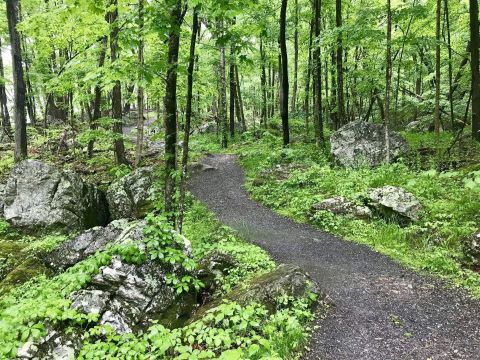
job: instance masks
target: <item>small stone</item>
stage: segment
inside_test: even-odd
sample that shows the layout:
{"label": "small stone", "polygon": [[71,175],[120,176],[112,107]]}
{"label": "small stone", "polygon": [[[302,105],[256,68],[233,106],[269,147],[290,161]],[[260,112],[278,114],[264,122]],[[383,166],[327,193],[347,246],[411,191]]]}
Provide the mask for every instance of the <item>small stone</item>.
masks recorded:
{"label": "small stone", "polygon": [[402,220],[413,221],[417,221],[423,208],[421,204],[415,196],[401,188],[393,186],[385,186],[380,188],[376,188],[369,191],[368,196],[371,205],[384,216],[387,217],[397,216]]}

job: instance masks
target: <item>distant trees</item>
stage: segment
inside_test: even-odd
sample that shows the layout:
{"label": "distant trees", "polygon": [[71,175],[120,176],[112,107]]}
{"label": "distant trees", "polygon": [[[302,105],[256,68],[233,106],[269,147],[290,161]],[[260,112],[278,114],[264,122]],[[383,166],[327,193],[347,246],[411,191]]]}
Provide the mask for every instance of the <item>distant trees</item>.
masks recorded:
{"label": "distant trees", "polygon": [[441,73],[441,42],[441,6],[442,0],[437,0],[436,11],[436,45],[435,76],[435,100],[434,125],[435,133],[439,134],[440,130],[440,93],[441,81],[440,77]]}
{"label": "distant trees", "polygon": [[17,30],[18,18],[18,0],[8,0],[6,3],[6,9],[11,48],[13,73],[14,95],[14,104],[15,108],[14,112],[15,128],[15,141],[14,158],[16,162],[23,160],[27,157],[27,144],[26,121],[26,114],[25,110],[26,102],[26,88],[23,75],[23,68],[21,47],[19,34]]}
{"label": "distant trees", "polygon": [[388,163],[390,162],[390,139],[389,135],[390,121],[390,102],[391,90],[392,68],[392,53],[391,49],[392,35],[392,17],[391,0],[387,0],[387,32],[386,55],[386,70],[385,105],[385,118],[384,122],[385,132],[385,162]]}
{"label": "distant trees", "polygon": [[142,155],[144,132],[144,87],[143,83],[144,77],[143,70],[144,72],[144,41],[143,37],[144,21],[144,0],[138,0],[138,24],[139,28],[138,59],[139,70],[137,96],[137,136],[136,141],[135,162],[135,166],[138,166],[141,160]]}
{"label": "distant trees", "polygon": [[319,42],[320,32],[320,28],[321,0],[313,0],[314,10],[314,29],[315,41],[313,55],[313,62],[312,60],[313,68],[314,98],[314,117],[315,139],[318,146],[324,146],[323,122],[322,113],[322,88],[321,65],[321,51]]}
{"label": "distant trees", "polygon": [[336,0],[336,25],[338,33],[337,37],[336,52],[336,65],[337,69],[336,73],[337,77],[336,84],[337,99],[337,105],[338,109],[335,121],[332,128],[336,129],[340,126],[345,123],[345,105],[344,101],[343,68],[343,55],[342,26],[342,0]]}
{"label": "distant trees", "polygon": [[11,128],[10,119],[7,102],[6,89],[4,81],[5,75],[2,55],[1,51],[2,45],[1,36],[0,38],[0,109],[1,125],[0,123],[1,128],[0,139],[5,136],[10,136]]}

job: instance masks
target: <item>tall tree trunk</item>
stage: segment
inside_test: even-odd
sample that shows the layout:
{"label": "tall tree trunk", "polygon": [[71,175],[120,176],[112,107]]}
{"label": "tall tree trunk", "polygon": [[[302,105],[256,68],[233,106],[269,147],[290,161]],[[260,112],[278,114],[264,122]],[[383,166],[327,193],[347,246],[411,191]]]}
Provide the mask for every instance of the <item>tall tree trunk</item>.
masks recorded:
{"label": "tall tree trunk", "polygon": [[261,117],[263,125],[266,129],[267,125],[267,90],[266,79],[265,60],[266,62],[265,52],[263,46],[263,40],[261,36],[260,39],[260,45],[261,67],[261,82],[262,100]]}
{"label": "tall tree trunk", "polygon": [[[225,47],[223,43],[220,46],[220,73],[219,96],[219,110],[220,120],[222,131],[221,144],[224,149],[228,146],[228,127],[226,111],[226,70],[225,51]],[[224,31],[224,26],[223,19],[218,22],[219,32],[223,37]]]}
{"label": "tall tree trunk", "polygon": [[[102,116],[101,112],[102,90],[100,84],[96,84],[94,90],[93,115],[91,121],[90,119],[89,128],[93,130],[97,129],[97,122]],[[99,56],[98,63],[98,67],[101,68],[104,66],[106,56],[107,44],[107,38],[106,36],[102,38],[100,45],[101,46]],[[93,139],[88,142],[87,151],[89,158],[93,157],[94,140]]]}
{"label": "tall tree trunk", "polygon": [[480,141],[480,84],[479,55],[480,39],[479,35],[478,4],[477,0],[470,0],[470,27],[471,49],[471,70],[472,78],[471,76],[472,99],[472,136],[475,140]]}
{"label": "tall tree trunk", "polygon": [[308,53],[308,57],[306,73],[305,82],[305,98],[304,102],[305,120],[305,126],[306,136],[308,136],[309,130],[310,103],[310,84],[312,64],[312,46],[313,38],[314,24],[313,19],[310,22],[309,44]]}
{"label": "tall tree trunk", "polygon": [[332,66],[330,67],[331,71],[331,77],[332,81],[331,88],[331,95],[330,112],[332,119],[332,124],[333,130],[338,130],[339,126],[338,116],[337,99],[337,95],[336,72],[336,53],[334,49],[332,49],[331,54],[331,62]]}
{"label": "tall tree trunk", "polygon": [[440,131],[440,89],[441,83],[440,74],[441,48],[440,50],[441,32],[441,0],[437,0],[436,15],[436,56],[435,79],[435,118],[434,122],[435,128],[435,132],[437,135]]}
{"label": "tall tree trunk", "polygon": [[[117,164],[128,164],[125,155],[125,151],[123,137],[123,124],[122,117],[123,113],[122,108],[121,85],[119,80],[116,80],[112,92],[112,117],[114,121],[113,127],[113,131],[115,135],[114,146],[115,159]],[[110,4],[112,8],[108,14],[108,21],[111,27],[110,32],[110,55],[112,64],[117,60],[118,40],[118,33],[119,31],[117,17],[118,19],[118,5],[117,0],[111,0]]]}
{"label": "tall tree trunk", "polygon": [[322,116],[322,90],[321,67],[321,54],[320,45],[318,42],[320,35],[320,24],[321,4],[321,0],[314,0],[314,31],[316,40],[315,43],[315,48],[313,54],[314,80],[315,88],[314,114],[315,134],[316,144],[321,147],[324,147],[323,121]]}
{"label": "tall tree trunk", "polygon": [[299,9],[298,0],[295,0],[294,3],[294,33],[294,77],[292,93],[291,106],[292,112],[296,112],[297,103],[297,99],[298,77],[298,38],[299,34],[298,29],[299,13]]}
{"label": "tall tree trunk", "polygon": [[[448,55],[448,61],[449,59],[448,65],[449,87],[449,94],[452,93],[453,85],[453,79],[452,56],[451,34],[450,25],[450,16],[449,11],[448,0],[444,0],[444,8],[446,24],[447,35]],[[452,129],[456,128],[455,127],[454,111],[453,98],[449,96],[450,110],[450,116]]]}
{"label": "tall tree trunk", "polygon": [[280,110],[282,122],[283,138],[283,145],[286,146],[290,143],[289,134],[288,111],[289,92],[288,71],[288,60],[286,42],[286,22],[287,0],[282,0],[281,6],[280,17],[280,34],[279,38],[281,59],[280,65],[281,81],[280,91],[279,95],[280,103]]}
{"label": "tall tree trunk", "polygon": [[343,64],[343,48],[342,33],[341,29],[342,25],[342,0],[336,0],[336,25],[338,32],[337,40],[336,57],[336,65],[337,69],[336,73],[337,77],[337,88],[336,90],[338,99],[337,100],[337,104],[338,108],[337,117],[338,126],[342,125],[346,122],[345,115],[344,87]]}
{"label": "tall tree trunk", "polygon": [[[390,100],[391,90],[392,68],[392,53],[391,49],[392,33],[392,19],[391,0],[387,0],[387,40],[386,63],[386,79],[385,102],[385,118],[384,122],[385,132],[385,160],[387,164],[390,163],[390,138],[389,134],[390,122]],[[380,108],[382,108],[381,103],[378,96]]]}
{"label": "tall tree trunk", "polygon": [[[10,118],[8,108],[8,102],[6,94],[6,90],[5,83],[2,81],[5,77],[3,61],[2,55],[0,50],[0,108],[1,122],[2,134],[0,134],[0,138],[3,136],[11,137],[11,129]],[[1,37],[0,38],[0,49],[2,48]]]}
{"label": "tall tree trunk", "polygon": [[229,130],[231,138],[233,138],[235,134],[235,104],[236,92],[235,69],[235,53],[234,46],[232,43],[230,46],[230,53],[229,76]]}
{"label": "tall tree trunk", "polygon": [[199,28],[198,15],[198,9],[196,6],[193,11],[193,17],[191,39],[190,45],[189,62],[187,72],[187,88],[186,111],[184,134],[182,158],[182,168],[180,184],[179,205],[179,212],[177,226],[178,231],[182,233],[183,220],[184,214],[184,209],[186,186],[186,181],[188,165],[189,151],[189,141],[191,125],[192,109],[193,85],[193,74],[196,57],[195,56],[196,36]]}
{"label": "tall tree trunk", "polygon": [[239,77],[238,68],[236,64],[234,69],[235,73],[236,83],[236,93],[238,101],[238,107],[239,121],[240,122],[242,126],[242,130],[241,131],[243,132],[247,130],[245,118],[244,113],[244,107],[242,98],[241,85]]}
{"label": "tall tree trunk", "polygon": [[136,140],[135,163],[135,167],[138,167],[142,157],[142,152],[144,137],[144,90],[143,83],[144,77],[143,73],[144,69],[144,41],[143,37],[144,21],[144,0],[138,0],[138,17],[139,35],[138,54],[139,74],[138,78],[137,99],[137,129]]}
{"label": "tall tree trunk", "polygon": [[167,2],[170,6],[170,17],[171,25],[168,37],[168,56],[167,60],[168,66],[166,77],[166,87],[164,100],[165,118],[165,192],[165,211],[172,225],[175,225],[175,206],[174,202],[176,189],[176,183],[174,173],[176,170],[176,154],[177,132],[177,77],[178,59],[180,43],[180,26],[183,20],[182,9],[182,0],[172,0]]}
{"label": "tall tree trunk", "polygon": [[15,125],[15,141],[14,158],[17,163],[27,157],[27,144],[26,121],[25,105],[26,97],[26,89],[23,74],[22,56],[21,51],[20,37],[17,30],[18,18],[18,0],[10,0],[6,2],[6,8],[11,47],[14,90],[14,103],[15,109],[14,113]]}

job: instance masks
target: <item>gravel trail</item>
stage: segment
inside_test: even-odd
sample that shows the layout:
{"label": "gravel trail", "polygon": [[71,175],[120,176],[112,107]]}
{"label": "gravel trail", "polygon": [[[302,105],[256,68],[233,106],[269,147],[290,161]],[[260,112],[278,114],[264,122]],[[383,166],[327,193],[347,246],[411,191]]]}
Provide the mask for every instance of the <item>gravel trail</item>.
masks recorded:
{"label": "gravel trail", "polygon": [[319,323],[312,337],[309,352],[305,355],[306,359],[341,360],[348,359],[398,360],[405,359],[457,359],[480,360],[480,301],[470,299],[464,291],[448,287],[441,281],[408,270],[388,258],[373,251],[365,246],[346,241],[307,225],[299,224],[279,215],[250,199],[244,189],[244,172],[237,164],[235,157],[230,155],[214,155],[204,158],[204,163],[216,169],[198,173],[190,180],[190,189],[197,198],[207,204],[217,215],[222,222],[238,231],[243,237],[267,250],[277,261],[300,265],[316,280],[335,305],[329,317]]}

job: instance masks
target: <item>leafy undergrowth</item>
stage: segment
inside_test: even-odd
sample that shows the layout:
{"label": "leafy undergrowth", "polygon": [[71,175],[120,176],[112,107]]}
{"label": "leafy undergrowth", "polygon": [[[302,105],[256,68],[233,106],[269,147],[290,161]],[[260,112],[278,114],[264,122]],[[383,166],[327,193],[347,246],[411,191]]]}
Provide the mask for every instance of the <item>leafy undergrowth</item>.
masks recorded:
{"label": "leafy undergrowth", "polygon": [[[278,212],[299,222],[309,222],[322,229],[351,240],[366,244],[410,267],[436,274],[468,289],[473,295],[480,296],[480,275],[464,266],[461,242],[462,238],[472,234],[477,228],[480,221],[480,173],[472,163],[475,157],[471,154],[469,166],[459,167],[454,170],[438,171],[438,164],[444,164],[444,150],[452,138],[451,134],[443,134],[440,142],[433,134],[413,135],[405,134],[415,151],[406,158],[392,165],[386,165],[373,169],[344,169],[330,165],[332,161],[313,144],[295,142],[285,149],[281,145],[281,139],[266,131],[260,139],[254,137],[248,132],[242,141],[238,141],[228,150],[238,154],[247,175],[247,187],[253,198]],[[414,194],[424,206],[423,217],[416,223],[403,227],[390,220],[375,218],[369,221],[357,220],[324,212],[318,213],[313,219],[308,216],[311,205],[327,198],[340,195],[360,205],[365,198],[368,189],[386,185],[399,186]],[[430,157],[419,156],[416,150],[429,146],[437,146]],[[452,153],[451,157],[456,165],[463,154]],[[470,150],[478,158],[479,148]],[[278,173],[272,177],[272,171]]]}
{"label": "leafy undergrowth", "polygon": [[[119,256],[128,263],[140,263],[147,258],[174,263],[186,270],[192,270],[201,257],[213,250],[223,251],[233,256],[239,265],[222,279],[221,289],[216,296],[228,293],[234,286],[273,269],[275,265],[267,253],[255,246],[238,239],[231,230],[222,226],[206,208],[195,202],[190,202],[190,209],[186,215],[184,231],[192,243],[193,259],[187,258],[175,245],[175,241],[179,241],[165,225],[163,217],[147,216],[148,225],[145,231],[145,247],[139,247],[129,243],[108,247],[51,279],[45,275],[38,276],[0,297],[0,358],[14,358],[18,348],[27,341],[39,339],[51,328],[71,329],[74,334],[80,331],[83,337],[83,346],[78,358],[83,359],[210,359],[214,358],[229,359],[282,359],[295,358],[304,344],[309,332],[308,324],[313,318],[311,307],[315,299],[310,295],[300,299],[286,298],[277,299],[277,312],[270,314],[263,305],[252,303],[243,307],[234,302],[224,302],[193,323],[171,330],[155,322],[141,333],[118,335],[110,327],[97,325],[99,315],[79,313],[70,307],[69,295],[73,292],[86,287],[101,267],[109,264],[113,256]],[[194,279],[174,279],[172,275],[170,284],[178,291],[198,291],[202,284]],[[55,246],[50,242],[46,246]]]}

